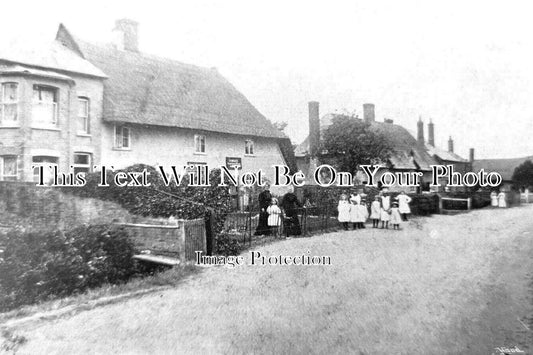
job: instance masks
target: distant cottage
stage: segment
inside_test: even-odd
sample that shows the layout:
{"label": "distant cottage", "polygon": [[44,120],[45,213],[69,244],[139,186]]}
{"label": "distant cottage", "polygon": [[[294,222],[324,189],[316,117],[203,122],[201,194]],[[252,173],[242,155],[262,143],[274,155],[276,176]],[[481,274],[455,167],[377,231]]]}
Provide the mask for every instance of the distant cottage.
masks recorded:
{"label": "distant cottage", "polygon": [[[471,163],[453,152],[453,141],[450,136],[448,152],[434,146],[434,125],[431,121],[428,126],[428,143],[424,138],[424,124],[420,118],[417,125],[417,139],[404,127],[394,124],[394,120],[386,119],[382,122],[375,121],[375,104],[363,104],[363,120],[370,124],[372,128],[383,134],[394,151],[388,160],[382,164],[386,167],[379,172],[383,173],[387,171],[396,172],[419,172],[423,173],[422,181],[418,189],[414,187],[407,189],[393,186],[390,190],[405,190],[413,192],[423,190],[430,191],[429,185],[432,176],[430,165],[451,164],[459,172],[471,171]],[[327,114],[319,118],[319,102],[309,102],[309,123],[310,131],[309,135],[294,151],[298,167],[303,173],[310,174],[320,163],[317,158],[318,148],[321,137],[321,133],[331,125],[334,118],[341,115],[334,113]],[[356,174],[361,183],[365,183],[363,174]]]}
{"label": "distant cottage", "polygon": [[63,25],[59,26],[55,41],[40,48],[13,45],[0,49],[0,180],[34,181],[37,173],[30,166],[57,164],[60,171],[68,172],[72,165],[74,172],[91,172],[94,165],[110,165],[119,168],[138,163],[153,165],[207,165],[214,167],[230,162],[246,171],[261,169],[271,171],[271,165],[287,163],[280,146],[287,145],[288,138],[268,120],[230,83],[216,69],[199,67],[141,53],[138,47],[138,23],[123,18],[115,23],[115,44],[92,44],[74,37]]}

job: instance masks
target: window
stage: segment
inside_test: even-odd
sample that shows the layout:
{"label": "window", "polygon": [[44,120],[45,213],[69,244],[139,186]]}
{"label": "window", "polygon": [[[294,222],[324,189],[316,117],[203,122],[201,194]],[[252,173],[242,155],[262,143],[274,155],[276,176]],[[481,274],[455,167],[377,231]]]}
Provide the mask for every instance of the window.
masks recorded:
{"label": "window", "polygon": [[0,164],[1,172],[1,176],[2,180],[7,181],[13,181],[17,180],[18,173],[17,164],[17,157],[15,156],[4,156],[0,158],[1,162],[1,166]]}
{"label": "window", "polygon": [[88,134],[90,133],[89,110],[90,105],[89,104],[89,99],[83,97],[79,97],[78,100],[78,133],[84,134]]}
{"label": "window", "polygon": [[88,173],[91,172],[91,154],[87,153],[74,153],[74,162],[73,166],[75,175],[80,172],[84,173]]}
{"label": "window", "polygon": [[115,148],[120,149],[130,149],[130,133],[131,133],[129,128],[124,126],[115,126]]}
{"label": "window", "polygon": [[56,88],[38,85],[33,85],[33,107],[32,114],[33,122],[37,125],[44,126],[57,125],[58,108],[57,101],[58,97]]}
{"label": "window", "polygon": [[4,83],[1,85],[0,100],[0,125],[12,125],[18,122],[18,83]]}
{"label": "window", "polygon": [[40,178],[39,167],[43,165],[43,182],[46,184],[52,184],[54,176],[53,170],[53,166],[58,166],[58,158],[50,156],[32,156],[32,166],[34,167],[33,172],[33,181],[38,183]]}
{"label": "window", "polygon": [[246,140],[245,143],[245,155],[254,155],[254,144],[253,140]]}
{"label": "window", "polygon": [[194,138],[195,153],[205,153],[206,151],[206,139],[205,135],[195,135]]}

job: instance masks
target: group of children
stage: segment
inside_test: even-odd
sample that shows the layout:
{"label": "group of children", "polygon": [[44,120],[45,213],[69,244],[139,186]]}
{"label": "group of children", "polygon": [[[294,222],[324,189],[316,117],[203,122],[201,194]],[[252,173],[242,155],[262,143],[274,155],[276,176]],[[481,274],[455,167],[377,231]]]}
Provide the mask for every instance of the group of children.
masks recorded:
{"label": "group of children", "polygon": [[338,204],[338,220],[343,226],[345,230],[349,230],[349,224],[352,223],[353,229],[365,228],[365,223],[370,216],[373,223],[373,228],[378,228],[381,220],[381,228],[388,228],[390,223],[394,229],[400,229],[400,222],[407,219],[409,198],[408,196],[403,194],[397,197],[400,203],[407,205],[407,208],[403,207],[401,211],[398,202],[393,202],[391,207],[390,197],[382,194],[376,196],[374,201],[370,205],[370,215],[366,200],[359,195],[352,195],[349,199],[346,194],[342,194]]}

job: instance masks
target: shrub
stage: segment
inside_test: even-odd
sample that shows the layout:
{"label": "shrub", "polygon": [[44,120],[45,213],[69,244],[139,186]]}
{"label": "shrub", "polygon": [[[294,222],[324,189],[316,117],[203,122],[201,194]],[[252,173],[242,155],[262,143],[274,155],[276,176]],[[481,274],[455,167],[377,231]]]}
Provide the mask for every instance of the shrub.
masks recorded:
{"label": "shrub", "polygon": [[107,225],[97,225],[93,226],[84,226],[65,232],[57,231],[41,233],[12,230],[5,235],[0,242],[3,250],[0,261],[0,311],[5,311],[25,304],[29,304],[57,297],[65,296],[107,283],[119,283],[127,280],[136,274],[136,268],[133,259],[134,247],[126,231],[119,227]]}
{"label": "shrub", "polygon": [[[145,168],[150,175],[148,179],[152,186],[142,187],[129,186],[121,187],[116,185],[113,181],[113,175],[119,172],[107,171],[107,181],[109,186],[99,188],[100,176],[100,171],[86,175],[87,185],[80,187],[68,187],[64,189],[73,194],[86,197],[92,197],[116,202],[132,213],[144,216],[157,217],[168,217],[173,216],[184,219],[190,219],[203,218],[208,208],[215,209],[215,232],[219,232],[223,226],[226,215],[232,208],[233,197],[230,195],[228,187],[219,186],[221,171],[216,169],[212,170],[209,177],[210,187],[189,187],[188,175],[184,176],[180,186],[176,186],[172,181],[171,186],[165,186],[164,181],[158,170],[151,166],[142,164],[137,164],[119,171],[128,172],[142,172]],[[227,184],[230,179],[226,179]],[[164,193],[172,194],[172,196]]]}

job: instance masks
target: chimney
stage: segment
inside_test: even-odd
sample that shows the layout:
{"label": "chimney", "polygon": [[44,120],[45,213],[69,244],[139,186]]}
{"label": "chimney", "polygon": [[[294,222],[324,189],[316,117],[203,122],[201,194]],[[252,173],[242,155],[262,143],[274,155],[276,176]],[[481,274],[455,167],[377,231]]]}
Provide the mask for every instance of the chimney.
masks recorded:
{"label": "chimney", "polygon": [[363,109],[364,113],[363,114],[364,120],[366,123],[370,123],[375,121],[375,105],[370,103],[365,103],[367,104],[363,104]]}
{"label": "chimney", "polygon": [[422,144],[424,144],[424,125],[421,119],[421,117],[419,117],[419,121],[417,123],[417,141]]}
{"label": "chimney", "polygon": [[469,161],[472,162],[473,162],[475,157],[474,152],[475,154],[474,148],[470,148],[469,153]]}
{"label": "chimney", "polygon": [[320,142],[320,129],[319,106],[319,102],[312,101],[308,103],[309,109],[309,154],[313,157],[317,155]]}
{"label": "chimney", "polygon": [[454,151],[454,143],[452,138],[450,135],[448,142],[448,151],[451,153],[455,152]]}
{"label": "chimney", "polygon": [[431,119],[428,125],[428,144],[434,147],[435,146],[434,139],[434,125]]}
{"label": "chimney", "polygon": [[129,51],[138,52],[138,22],[130,19],[122,19],[116,20],[115,24],[115,28],[113,29],[114,41],[117,49]]}

